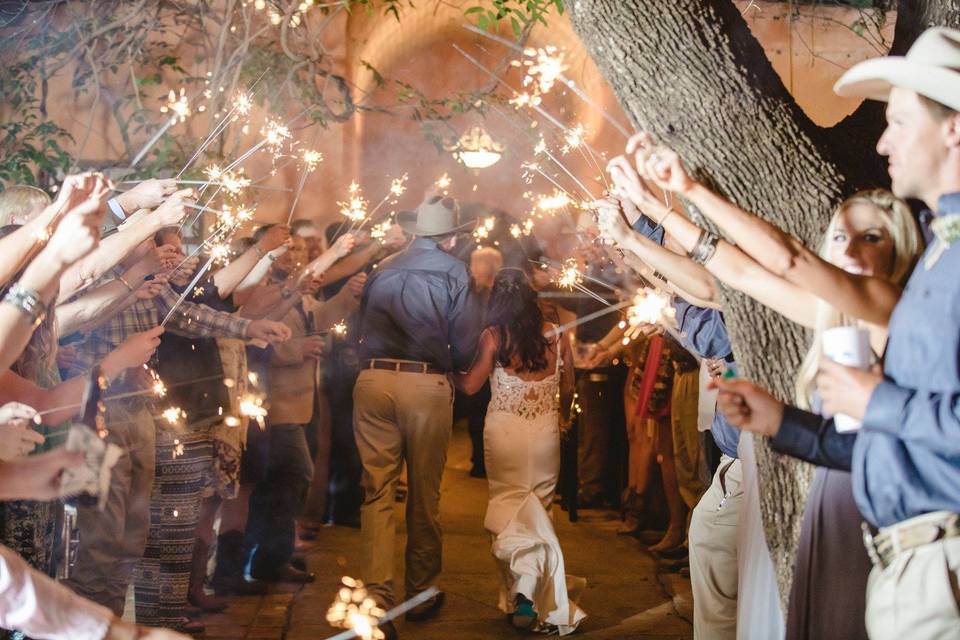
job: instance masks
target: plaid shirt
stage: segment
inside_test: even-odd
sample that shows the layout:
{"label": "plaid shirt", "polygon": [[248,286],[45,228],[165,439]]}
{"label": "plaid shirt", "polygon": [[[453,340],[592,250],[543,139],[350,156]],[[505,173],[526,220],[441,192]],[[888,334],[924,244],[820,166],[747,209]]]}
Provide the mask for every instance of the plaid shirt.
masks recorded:
{"label": "plaid shirt", "polygon": [[[152,329],[160,324],[165,316],[177,303],[179,295],[168,285],[162,288],[160,295],[148,300],[139,300],[93,331],[85,340],[77,345],[77,366],[71,371],[71,375],[78,375],[92,368],[131,335]],[[167,325],[167,330],[180,335],[195,338],[217,337],[234,338],[245,338],[250,321],[230,314],[214,310],[205,305],[183,302],[174,311]]]}

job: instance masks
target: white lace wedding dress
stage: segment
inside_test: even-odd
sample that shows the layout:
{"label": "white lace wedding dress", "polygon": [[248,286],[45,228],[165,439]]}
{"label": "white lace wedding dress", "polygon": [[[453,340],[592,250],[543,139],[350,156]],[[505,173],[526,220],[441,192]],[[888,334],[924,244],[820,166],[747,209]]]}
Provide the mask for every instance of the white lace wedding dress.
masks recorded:
{"label": "white lace wedding dress", "polygon": [[552,505],[559,473],[560,455],[558,402],[559,370],[541,381],[525,381],[496,366],[490,379],[492,397],[487,411],[484,434],[484,450],[490,497],[484,525],[492,537],[492,549],[502,580],[499,606],[506,613],[511,613],[518,592],[534,603],[541,631],[556,630],[561,635],[572,633],[586,614],[575,603],[585,584],[585,579],[566,576],[563,555],[553,527]]}

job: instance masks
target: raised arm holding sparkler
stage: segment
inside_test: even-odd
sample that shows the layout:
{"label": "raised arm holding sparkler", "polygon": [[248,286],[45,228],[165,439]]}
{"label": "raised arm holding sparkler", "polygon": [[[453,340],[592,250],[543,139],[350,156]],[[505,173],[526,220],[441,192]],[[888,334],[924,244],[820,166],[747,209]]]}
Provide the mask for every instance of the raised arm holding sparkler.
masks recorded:
{"label": "raised arm holding sparkler", "polygon": [[[808,327],[813,327],[816,320],[816,297],[798,286],[783,280],[765,269],[737,247],[722,239],[709,236],[682,214],[666,207],[645,185],[625,157],[621,156],[612,160],[608,166],[617,194],[629,198],[657,224],[665,229],[688,255],[689,260],[698,255],[698,262],[715,277],[784,315],[793,321]],[[710,255],[696,253],[695,249],[704,242],[704,237],[712,241],[712,251]],[[677,278],[679,274],[663,272],[670,280]],[[707,300],[718,302],[718,297],[712,294]],[[617,233],[616,229],[608,225],[608,231],[612,234]],[[604,215],[604,223],[610,223],[610,215]],[[661,259],[658,267],[667,265]],[[632,231],[625,237],[631,237]]]}
{"label": "raised arm holding sparkler", "polygon": [[261,280],[272,261],[268,257],[269,253],[287,243],[290,237],[289,227],[285,225],[274,225],[263,236],[248,249],[214,274],[213,279],[221,296],[225,298],[246,283],[248,278],[261,261],[266,261],[264,271],[255,281]]}
{"label": "raised arm holding sparkler", "polygon": [[176,192],[149,214],[137,218],[121,228],[120,232],[104,240],[98,249],[70,268],[61,279],[59,300],[66,300],[75,293],[90,284],[113,267],[144,241],[163,228],[175,225],[187,215],[187,204],[194,202],[193,189],[185,189]]}
{"label": "raised arm holding sparkler", "polygon": [[[885,325],[902,292],[896,281],[844,270],[805,246],[801,241],[768,222],[738,207],[689,175],[680,157],[675,151],[656,143],[648,132],[632,136],[627,145],[627,153],[635,154],[636,168],[644,177],[663,189],[675,192],[688,200],[722,229],[732,241],[767,271],[810,292],[846,314],[880,325]],[[891,196],[888,209],[897,203]]]}

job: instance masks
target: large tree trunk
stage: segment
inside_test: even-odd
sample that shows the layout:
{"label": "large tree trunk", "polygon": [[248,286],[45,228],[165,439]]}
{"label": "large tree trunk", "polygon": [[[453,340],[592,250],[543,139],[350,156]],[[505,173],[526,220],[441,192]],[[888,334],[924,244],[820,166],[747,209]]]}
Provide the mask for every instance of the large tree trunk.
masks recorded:
{"label": "large tree trunk", "polygon": [[[668,3],[645,0],[575,0],[569,3],[572,23],[634,125],[677,149],[687,163],[730,199],[795,234],[811,246],[818,246],[834,206],[859,188],[889,183],[882,164],[872,147],[883,126],[881,107],[867,104],[833,129],[817,126],[799,109],[731,0],[674,0]],[[725,315],[742,376],[761,382],[783,400],[792,400],[795,373],[809,344],[805,331],[739,293],[725,290]],[[775,564],[784,608],[792,577],[793,560],[810,474],[809,466],[778,455],[758,439],[756,449],[761,486],[761,510],[768,543]],[[900,1],[894,50],[901,52],[930,24],[959,24],[960,14],[956,0]]]}

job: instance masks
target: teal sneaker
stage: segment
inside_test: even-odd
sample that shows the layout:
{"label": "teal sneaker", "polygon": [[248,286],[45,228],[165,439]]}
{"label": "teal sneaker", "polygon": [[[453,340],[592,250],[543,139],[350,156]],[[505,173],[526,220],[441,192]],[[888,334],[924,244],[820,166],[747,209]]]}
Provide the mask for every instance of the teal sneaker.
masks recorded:
{"label": "teal sneaker", "polygon": [[534,608],[533,602],[528,599],[523,595],[518,593],[515,599],[515,605],[513,613],[508,615],[511,625],[518,629],[529,630],[533,628],[537,621],[537,615]]}

